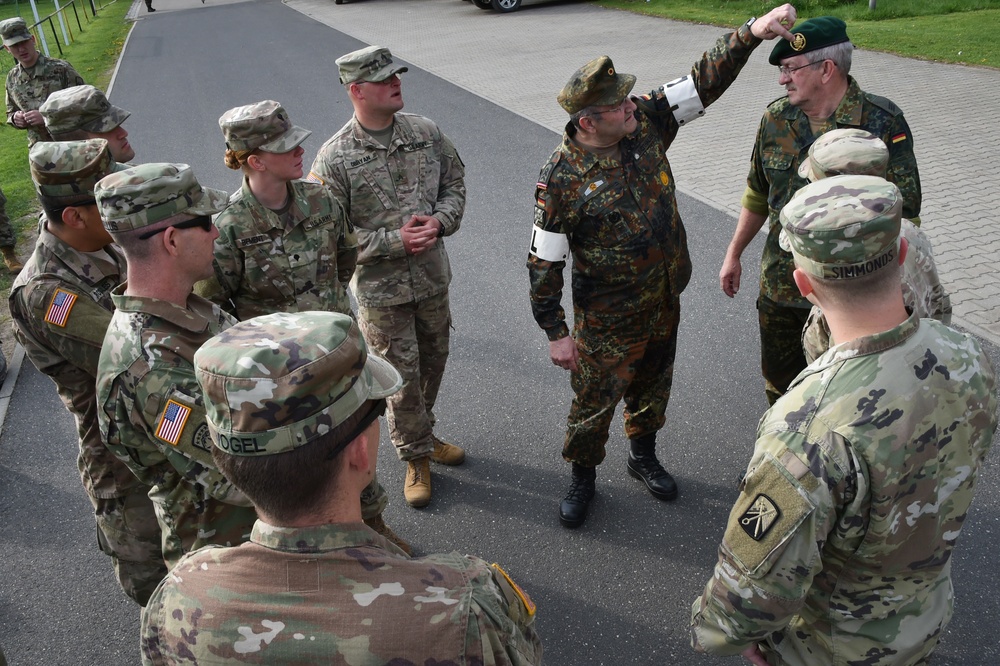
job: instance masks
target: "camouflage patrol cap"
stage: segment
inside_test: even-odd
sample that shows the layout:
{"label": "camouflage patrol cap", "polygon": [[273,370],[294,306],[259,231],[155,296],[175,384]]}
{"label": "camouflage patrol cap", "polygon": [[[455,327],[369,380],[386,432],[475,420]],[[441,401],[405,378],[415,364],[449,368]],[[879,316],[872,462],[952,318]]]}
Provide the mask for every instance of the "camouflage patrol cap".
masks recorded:
{"label": "camouflage patrol cap", "polygon": [[811,275],[825,279],[838,280],[862,277],[897,262],[901,221],[902,197],[896,185],[880,177],[861,175],[841,175],[822,179],[801,188],[781,210],[780,217],[785,242],[793,254],[796,266]]}
{"label": "camouflage patrol cap", "polygon": [[636,76],[617,72],[609,56],[601,56],[591,61],[576,71],[557,96],[557,101],[568,113],[573,114],[589,106],[620,104],[636,84]]}
{"label": "camouflage patrol cap", "polygon": [[794,26],[794,32],[795,40],[791,42],[785,39],[777,39],[768,60],[771,65],[778,66],[782,60],[830,46],[850,41],[846,29],[846,23],[841,19],[830,16],[823,16],[809,19]]}
{"label": "camouflage patrol cap", "polygon": [[401,388],[402,378],[391,364],[369,353],[356,322],[348,315],[328,312],[271,313],[239,323],[212,338],[201,347],[194,356],[195,373],[205,399],[207,420],[214,445],[229,454],[248,456],[273,455],[300,447],[329,432],[359,410],[366,401],[385,398]]}
{"label": "camouflage patrol cap", "polygon": [[853,128],[834,129],[820,136],[810,147],[808,156],[799,167],[798,174],[812,182],[833,175],[868,175],[882,177],[886,175],[889,156],[888,148],[882,140],[867,131]]}
{"label": "camouflage patrol cap", "polygon": [[96,133],[108,132],[118,127],[130,116],[129,112],[111,104],[102,90],[90,85],[79,85],[52,92],[39,109],[44,119],[46,128],[52,136],[79,130]]}
{"label": "camouflage patrol cap", "polygon": [[15,17],[0,22],[0,37],[2,37],[4,46],[10,46],[32,38],[32,37],[23,18]]}
{"label": "camouflage patrol cap", "polygon": [[278,102],[271,100],[266,100],[257,103],[233,108],[225,112],[218,120],[226,141],[227,148],[234,151],[247,151],[257,149],[271,153],[285,153],[291,151],[302,143],[311,135],[311,131],[292,125],[286,112]]}
{"label": "camouflage patrol cap", "polygon": [[378,46],[370,46],[342,56],[335,61],[339,69],[339,76],[341,84],[346,84],[357,81],[368,82],[381,82],[396,74],[408,71],[407,67],[394,66],[394,62],[390,51],[386,48]]}
{"label": "camouflage patrol cap", "polygon": [[94,190],[97,182],[107,175],[126,168],[116,163],[111,154],[107,141],[103,139],[91,139],[82,141],[58,142],[38,142],[29,150],[29,167],[36,192],[43,205],[54,207],[91,204],[95,202]]}
{"label": "camouflage patrol cap", "polygon": [[228,205],[228,193],[199,185],[190,166],[184,164],[150,163],[132,167],[108,176],[99,181],[95,189],[95,195],[105,227],[112,233],[144,228],[183,213],[194,216],[211,215],[222,211]]}

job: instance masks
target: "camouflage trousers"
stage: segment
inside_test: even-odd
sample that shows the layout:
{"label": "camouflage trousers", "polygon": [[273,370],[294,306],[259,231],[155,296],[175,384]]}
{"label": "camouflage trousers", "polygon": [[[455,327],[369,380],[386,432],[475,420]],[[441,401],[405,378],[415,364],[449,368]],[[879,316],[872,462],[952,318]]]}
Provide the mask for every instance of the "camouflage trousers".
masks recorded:
{"label": "camouflage trousers", "polygon": [[151,594],[168,572],[161,551],[161,533],[152,502],[147,495],[149,487],[140,486],[127,496],[107,499],[92,497],[98,529],[98,543],[101,550],[111,557],[119,583],[127,595],[144,607]]}
{"label": "camouflage trousers", "polygon": [[385,307],[359,306],[359,321],[364,336],[370,348],[394,365],[403,379],[402,389],[388,399],[387,419],[390,437],[400,459],[405,461],[427,456],[432,452],[434,444],[432,436],[435,419],[433,411],[449,353],[451,319],[448,294],[446,292],[420,301]]}
{"label": "camouflage trousers", "polygon": [[667,405],[670,397],[680,310],[679,299],[663,304],[656,313],[607,317],[577,312],[575,316],[574,337],[579,352],[578,369],[569,376],[574,397],[570,410],[562,455],[565,460],[590,467],[599,465],[605,457],[609,430],[617,404],[624,399],[624,427],[626,438],[633,439],[655,433],[663,427]]}
{"label": "camouflage trousers", "polygon": [[783,306],[762,296],[757,301],[759,323],[762,373],[766,383],[765,388],[769,404],[773,405],[785,392],[792,381],[807,365],[802,345],[802,334],[810,311],[808,307],[804,308]]}
{"label": "camouflage trousers", "polygon": [[6,212],[6,206],[7,200],[1,189],[0,192],[0,248],[13,248],[16,244],[16,238],[15,233],[8,216]]}

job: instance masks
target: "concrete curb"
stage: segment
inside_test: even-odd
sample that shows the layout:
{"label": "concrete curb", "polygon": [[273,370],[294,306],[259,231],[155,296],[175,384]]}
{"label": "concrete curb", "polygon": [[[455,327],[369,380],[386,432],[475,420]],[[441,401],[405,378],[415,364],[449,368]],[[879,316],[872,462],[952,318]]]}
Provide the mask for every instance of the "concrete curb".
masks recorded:
{"label": "concrete curb", "polygon": [[25,356],[25,351],[22,345],[18,343],[15,347],[13,355],[8,365],[8,370],[7,375],[0,389],[0,436],[2,436],[3,429],[7,412],[19,375]]}

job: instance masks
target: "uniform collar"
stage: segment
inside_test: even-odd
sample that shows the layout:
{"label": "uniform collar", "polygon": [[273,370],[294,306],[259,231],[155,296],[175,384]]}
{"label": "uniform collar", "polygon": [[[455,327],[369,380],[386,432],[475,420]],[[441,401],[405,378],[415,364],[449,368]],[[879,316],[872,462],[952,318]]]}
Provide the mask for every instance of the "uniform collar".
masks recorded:
{"label": "uniform collar", "polygon": [[253,526],[250,541],[269,549],[287,552],[306,553],[319,553],[350,548],[369,547],[386,548],[387,542],[364,523],[354,523],[332,524],[292,528],[275,526],[258,519]]}
{"label": "uniform collar", "polygon": [[180,329],[196,333],[206,333],[210,328],[211,322],[209,318],[217,307],[210,302],[192,292],[188,298],[188,307],[184,308],[167,301],[154,298],[130,295],[124,295],[128,282],[124,282],[112,291],[112,299],[117,310],[127,313],[136,313],[150,315],[161,319]]}

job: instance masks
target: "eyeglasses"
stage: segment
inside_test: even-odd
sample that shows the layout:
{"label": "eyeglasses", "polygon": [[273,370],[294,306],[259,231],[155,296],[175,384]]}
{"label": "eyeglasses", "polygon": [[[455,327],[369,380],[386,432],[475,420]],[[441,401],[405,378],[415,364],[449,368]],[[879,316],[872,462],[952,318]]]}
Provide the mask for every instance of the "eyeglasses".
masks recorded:
{"label": "eyeglasses", "polygon": [[788,66],[784,65],[778,67],[780,75],[786,76],[790,76],[792,73],[801,69],[825,62],[824,60],[818,60],[816,61],[807,63],[803,65],[796,67],[789,68]]}
{"label": "eyeglasses", "polygon": [[212,220],[210,216],[202,215],[185,221],[179,222],[153,231],[145,232],[137,237],[141,240],[146,240],[171,228],[180,229],[186,229],[199,227],[206,232],[210,232],[212,228]]}
{"label": "eyeglasses", "polygon": [[358,81],[358,83],[365,83],[378,86],[385,86],[390,85],[397,81],[401,80],[399,74],[397,73],[392,75],[387,78],[380,81]]}
{"label": "eyeglasses", "polygon": [[592,115],[590,116],[622,112],[624,115],[625,109],[627,104],[630,100],[627,95],[620,104],[611,109],[597,111],[593,111],[587,115]]}
{"label": "eyeglasses", "polygon": [[340,443],[326,455],[326,460],[333,460],[347,445],[370,427],[372,423],[385,413],[387,408],[387,403],[385,399],[381,399],[376,401],[369,412],[359,423],[349,436],[342,439]]}

